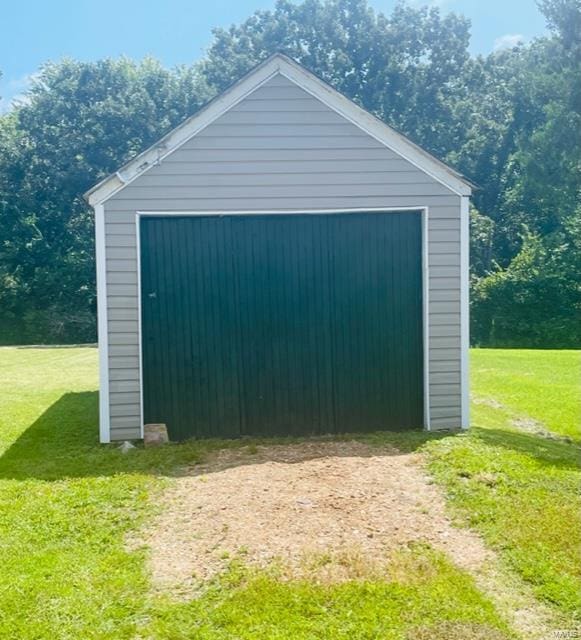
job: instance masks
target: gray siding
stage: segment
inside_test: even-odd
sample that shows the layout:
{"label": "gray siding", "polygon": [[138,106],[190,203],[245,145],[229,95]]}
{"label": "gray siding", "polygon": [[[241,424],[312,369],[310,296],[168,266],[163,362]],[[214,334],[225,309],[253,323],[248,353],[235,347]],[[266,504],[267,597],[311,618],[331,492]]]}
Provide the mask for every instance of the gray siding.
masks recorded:
{"label": "gray siding", "polygon": [[263,85],[166,158],[104,203],[105,212],[111,433],[112,440],[139,437],[140,426],[137,264],[135,225],[136,211],[211,211],[333,209],[429,206],[429,282],[430,408],[432,428],[461,426],[460,350],[460,197],[390,150],[279,74]]}

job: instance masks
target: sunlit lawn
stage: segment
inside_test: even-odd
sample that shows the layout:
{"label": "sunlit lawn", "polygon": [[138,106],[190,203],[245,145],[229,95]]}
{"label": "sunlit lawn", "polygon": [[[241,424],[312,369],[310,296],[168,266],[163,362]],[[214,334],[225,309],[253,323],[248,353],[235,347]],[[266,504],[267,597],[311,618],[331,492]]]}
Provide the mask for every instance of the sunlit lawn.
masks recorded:
{"label": "sunlit lawn", "polygon": [[[505,406],[511,418],[529,418],[540,423],[556,434],[572,437],[581,441],[581,352],[570,350],[549,350],[480,349],[472,351],[472,361],[471,378],[473,393],[480,400],[492,399]],[[474,416],[478,419],[486,419],[487,412],[483,412],[478,405]]]}
{"label": "sunlit lawn", "polygon": [[579,438],[581,352],[566,351],[473,350],[471,354],[473,394],[477,399],[488,398],[498,403],[472,403],[472,428],[468,437],[444,439],[427,445],[432,460],[431,468],[437,479],[446,488],[453,510],[464,522],[476,528],[501,555],[534,589],[538,597],[553,604],[573,621],[581,611],[581,528],[579,490],[581,480],[579,447],[558,439],[543,438],[514,427],[514,420],[519,417],[541,422],[552,432]]}
{"label": "sunlit lawn", "polygon": [[[427,547],[404,549],[394,561],[406,567],[379,580],[325,586],[302,582],[285,582],[268,573],[256,574],[236,565],[199,599],[179,604],[151,593],[144,551],[127,551],[124,537],[151,516],[156,501],[152,499],[183,465],[202,459],[208,449],[239,444],[212,442],[175,445],[156,450],[137,449],[124,456],[116,447],[97,444],[96,349],[29,349],[1,348],[0,357],[0,639],[64,639],[309,638],[456,639],[513,637],[487,596],[476,589],[472,579]],[[373,435],[368,441],[389,441],[406,450],[426,448],[435,475],[448,492],[453,510],[478,530],[524,578],[534,584],[540,598],[548,599],[570,616],[577,601],[575,586],[579,570],[575,447],[507,429],[513,411],[522,412],[561,433],[572,433],[573,407],[547,407],[537,412],[538,397],[528,406],[524,395],[514,392],[515,401],[493,390],[485,369],[513,367],[503,352],[476,353],[473,357],[476,393],[497,398],[510,413],[481,404],[475,406],[473,434],[433,439],[421,433]],[[547,405],[570,403],[573,397],[566,389],[559,397],[545,395]],[[536,371],[532,355],[526,368]],[[485,483],[478,474],[491,474]],[[537,352],[541,364],[544,352]]]}

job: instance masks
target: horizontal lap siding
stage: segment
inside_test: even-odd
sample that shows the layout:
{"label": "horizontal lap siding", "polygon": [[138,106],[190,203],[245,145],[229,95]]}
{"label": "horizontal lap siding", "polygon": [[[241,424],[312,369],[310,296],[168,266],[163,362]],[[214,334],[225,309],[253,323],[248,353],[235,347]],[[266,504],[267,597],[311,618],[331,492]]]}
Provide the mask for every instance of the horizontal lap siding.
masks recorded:
{"label": "horizontal lap siding", "polygon": [[214,211],[376,208],[381,207],[429,207],[430,391],[433,427],[460,427],[460,198],[427,175],[284,78],[277,75],[165,159],[105,203],[111,418],[112,439],[139,437],[140,421],[138,334],[137,245],[135,230],[135,211]]}

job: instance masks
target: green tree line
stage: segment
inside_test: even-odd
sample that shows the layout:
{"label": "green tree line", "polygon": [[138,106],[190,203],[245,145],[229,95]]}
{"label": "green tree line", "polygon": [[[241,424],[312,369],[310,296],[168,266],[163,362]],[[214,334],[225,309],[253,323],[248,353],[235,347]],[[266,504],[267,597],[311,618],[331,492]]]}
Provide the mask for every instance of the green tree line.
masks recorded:
{"label": "green tree line", "polygon": [[304,0],[301,4],[279,0],[273,10],[258,11],[240,24],[214,31],[214,39],[205,57],[190,66],[167,69],[151,58],[138,63],[125,58],[83,62],[67,59],[42,65],[22,103],[0,117],[0,343],[95,341],[96,319],[93,216],[81,194],[149,145],[270,54],[282,50],[349,97],[477,183],[471,211],[471,342],[483,345],[550,347],[581,347],[581,206],[580,202],[581,70],[581,0],[538,0],[547,22],[548,35],[524,45],[478,57],[469,55],[470,23],[464,16],[398,3],[389,16],[374,11],[365,0]]}

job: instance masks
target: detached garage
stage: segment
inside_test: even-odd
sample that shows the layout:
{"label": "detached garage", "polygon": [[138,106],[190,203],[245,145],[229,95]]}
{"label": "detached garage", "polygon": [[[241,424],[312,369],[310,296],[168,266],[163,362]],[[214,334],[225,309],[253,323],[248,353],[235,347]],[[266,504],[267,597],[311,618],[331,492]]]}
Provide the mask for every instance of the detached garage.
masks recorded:
{"label": "detached garage", "polygon": [[95,209],[100,363],[100,438],[105,441],[142,438],[144,423],[166,423],[171,440],[249,435],[291,435],[416,428],[455,428],[468,426],[468,207],[471,185],[464,178],[284,56],[271,57],[148,150],[88,192],[88,200]]}

